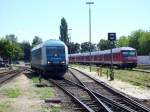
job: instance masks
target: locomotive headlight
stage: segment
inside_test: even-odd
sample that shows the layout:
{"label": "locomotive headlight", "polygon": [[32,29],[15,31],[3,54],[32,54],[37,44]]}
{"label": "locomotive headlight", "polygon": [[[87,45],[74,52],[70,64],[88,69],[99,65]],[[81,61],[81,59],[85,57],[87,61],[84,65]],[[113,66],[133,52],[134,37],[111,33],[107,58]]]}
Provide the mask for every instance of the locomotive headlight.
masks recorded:
{"label": "locomotive headlight", "polygon": [[49,61],[46,63],[51,64],[51,62]]}
{"label": "locomotive headlight", "polygon": [[61,64],[64,64],[65,62],[66,61],[62,61]]}

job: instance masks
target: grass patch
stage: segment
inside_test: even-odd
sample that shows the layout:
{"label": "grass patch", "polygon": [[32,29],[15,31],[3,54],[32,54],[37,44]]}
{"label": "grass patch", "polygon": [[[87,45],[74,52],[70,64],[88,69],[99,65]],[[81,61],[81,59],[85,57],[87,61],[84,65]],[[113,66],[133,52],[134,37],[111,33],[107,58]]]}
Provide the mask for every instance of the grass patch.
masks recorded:
{"label": "grass patch", "polygon": [[37,76],[35,76],[31,78],[34,84],[35,83],[39,83],[39,77]]}
{"label": "grass patch", "polygon": [[33,73],[26,73],[25,75],[30,79],[31,79],[34,84],[40,83],[39,80],[39,74]]}
{"label": "grass patch", "polygon": [[35,91],[39,98],[40,97],[42,99],[50,98],[54,96],[54,90],[52,88],[46,87],[42,87],[44,88],[39,88],[35,90]]}
{"label": "grass patch", "polygon": [[150,84],[150,74],[146,73],[138,72],[134,71],[122,70],[115,70],[115,78],[116,78],[123,81],[128,82],[134,85],[139,86],[148,87]]}
{"label": "grass patch", "polygon": [[60,112],[61,106],[58,104],[54,104],[56,105],[47,106],[45,107],[41,110],[38,112]]}
{"label": "grass patch", "polygon": [[60,112],[60,106],[54,106],[52,107],[50,112]]}
{"label": "grass patch", "polygon": [[11,106],[9,102],[1,102],[0,105],[0,112],[13,112],[13,108]]}
{"label": "grass patch", "polygon": [[[115,75],[114,73],[115,79],[116,79],[126,82],[127,82],[133,85],[137,86],[146,87],[150,87],[150,73],[144,73],[136,71],[123,70],[115,69],[114,71]],[[87,69],[88,71],[89,67],[90,66],[84,65],[70,65],[73,67],[78,67],[83,69]],[[107,71],[109,71],[109,69],[107,68],[102,68],[103,75],[106,76]],[[95,71],[96,73],[96,67],[94,66],[92,66],[92,71]]]}
{"label": "grass patch", "polygon": [[4,89],[4,94],[10,98],[16,98],[21,95],[21,93],[19,89],[15,88],[11,88],[9,89]]}

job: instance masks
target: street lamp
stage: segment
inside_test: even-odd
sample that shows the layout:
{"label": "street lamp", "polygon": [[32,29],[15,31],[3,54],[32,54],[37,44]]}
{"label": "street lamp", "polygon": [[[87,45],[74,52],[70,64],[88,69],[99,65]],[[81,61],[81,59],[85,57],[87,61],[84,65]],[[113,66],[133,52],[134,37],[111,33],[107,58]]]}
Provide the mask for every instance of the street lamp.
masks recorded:
{"label": "street lamp", "polygon": [[[89,5],[89,39],[90,47],[89,45],[90,49],[89,48],[90,55],[90,60],[88,61],[92,61],[91,60],[91,4],[94,4],[94,2],[87,2],[85,3]],[[90,63],[90,73],[91,71],[91,62]]]}

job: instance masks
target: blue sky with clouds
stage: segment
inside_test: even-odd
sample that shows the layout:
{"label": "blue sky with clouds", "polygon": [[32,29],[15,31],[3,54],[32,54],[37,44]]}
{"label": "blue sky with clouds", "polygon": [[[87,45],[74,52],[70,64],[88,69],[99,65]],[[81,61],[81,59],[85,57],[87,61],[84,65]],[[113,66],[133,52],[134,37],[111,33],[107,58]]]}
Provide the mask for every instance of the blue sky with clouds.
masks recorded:
{"label": "blue sky with clouds", "polygon": [[[52,38],[59,39],[59,31],[60,21],[63,16],[68,24],[68,28],[71,28],[71,35],[72,41],[80,43],[82,42],[89,41],[89,37],[88,33],[89,29],[88,22],[88,6],[84,3],[88,0],[0,0],[0,38],[8,34],[14,34],[18,37],[18,41],[26,40],[32,42],[35,35],[41,37],[44,41]],[[107,32],[116,32],[118,37],[122,35],[129,35],[133,31],[139,29],[150,30],[150,0],[93,0],[94,4],[91,6],[92,14],[92,42],[97,44],[100,39],[107,39]]]}

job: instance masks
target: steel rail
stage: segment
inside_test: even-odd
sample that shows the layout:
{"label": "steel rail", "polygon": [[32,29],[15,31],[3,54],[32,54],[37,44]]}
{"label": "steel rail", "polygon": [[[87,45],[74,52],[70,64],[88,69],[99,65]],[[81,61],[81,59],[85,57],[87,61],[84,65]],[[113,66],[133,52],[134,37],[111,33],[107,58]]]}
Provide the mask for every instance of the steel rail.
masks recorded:
{"label": "steel rail", "polygon": [[132,71],[134,71],[146,73],[150,73],[150,71],[146,70],[138,69],[134,68],[136,69],[132,69]]}
{"label": "steel rail", "polygon": [[90,112],[94,112],[94,110],[93,110],[89,107],[86,105],[81,101],[77,98],[71,93],[69,91],[62,87],[57,83],[50,79],[48,80],[57,86],[61,89],[68,95],[71,97],[81,105],[86,111]]}
{"label": "steel rail", "polygon": [[[127,112],[137,112],[133,110],[117,102],[116,102],[109,98],[103,95],[101,95],[101,94],[96,92],[92,90],[90,90],[93,94],[103,102],[110,106],[114,106],[114,107],[117,109],[115,110],[120,109],[119,111],[124,112],[122,111]],[[89,88],[88,89],[90,88],[86,87],[87,86],[83,83],[82,82],[78,77],[76,77],[76,75],[72,73],[73,72],[69,70],[71,74],[75,77],[81,85],[78,84],[74,82],[75,84],[82,87],[83,89],[85,86],[85,89]],[[115,109],[113,107],[111,108]]]}
{"label": "steel rail", "polygon": [[3,76],[8,74],[14,71],[15,70],[9,70],[1,72],[0,73],[0,77],[4,77]]}
{"label": "steel rail", "polygon": [[0,75],[3,74],[8,74],[6,73],[10,72],[14,70],[4,70],[6,71],[2,71],[1,70]]}
{"label": "steel rail", "polygon": [[14,70],[10,72],[9,72],[1,77],[0,78],[0,85],[13,78],[14,77],[15,77],[19,74],[23,72],[25,69],[20,69],[22,70],[16,69],[18,70]]}
{"label": "steel rail", "polygon": [[[144,70],[144,68],[134,68],[132,69],[120,69],[121,70],[134,71],[147,73],[150,73],[150,70]],[[118,68],[116,68],[114,67],[115,70],[118,70]],[[98,68],[94,66],[93,66],[93,68]],[[105,68],[109,68],[107,67],[102,67]]]}
{"label": "steel rail", "polygon": [[125,98],[126,101],[125,102],[133,106],[138,108],[143,112],[150,112],[150,109],[143,105],[141,105],[141,104],[126,96],[124,94],[117,90],[113,88],[106,84],[105,84],[94,77],[90,76],[83,72],[77,69],[73,68],[71,68],[81,73],[82,74],[83,74],[95,81],[99,84],[111,91],[112,91],[118,95],[119,96],[123,98]]}
{"label": "steel rail", "polygon": [[26,67],[26,70],[30,72],[35,72],[35,71],[28,67]]}
{"label": "steel rail", "polygon": [[[106,105],[97,98],[96,100],[95,95],[86,88],[86,89],[76,85],[76,84],[70,81],[65,79],[65,81],[66,81],[70,84],[74,85],[80,88],[81,89],[85,90],[87,93],[95,99],[100,107],[103,107],[101,108],[105,111],[103,112],[112,112]],[[62,90],[67,91],[67,94],[72,95],[70,96],[74,98],[75,99],[79,99],[77,101],[86,108],[88,107],[88,109],[86,110],[92,110],[94,112],[94,110],[82,101],[79,101],[81,100],[74,96],[74,95],[64,88],[57,83],[56,82],[52,82],[58,85],[57,86],[61,88]],[[52,81],[52,80],[51,79],[51,81]],[[89,111],[89,112],[90,112],[91,111]]]}
{"label": "steel rail", "polygon": [[112,112],[108,107],[107,105],[106,105],[98,98],[96,96],[88,87],[84,86],[83,87],[79,85],[78,84],[66,79],[64,80],[66,80],[70,83],[72,83],[77,86],[85,90],[93,97],[98,101],[99,105],[104,107],[107,111]]}

